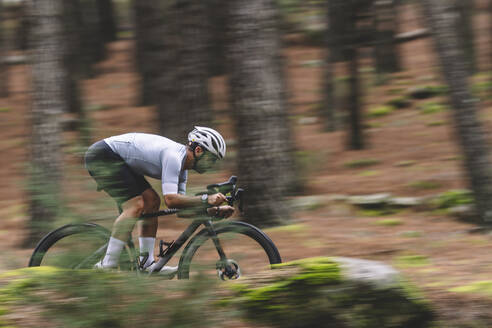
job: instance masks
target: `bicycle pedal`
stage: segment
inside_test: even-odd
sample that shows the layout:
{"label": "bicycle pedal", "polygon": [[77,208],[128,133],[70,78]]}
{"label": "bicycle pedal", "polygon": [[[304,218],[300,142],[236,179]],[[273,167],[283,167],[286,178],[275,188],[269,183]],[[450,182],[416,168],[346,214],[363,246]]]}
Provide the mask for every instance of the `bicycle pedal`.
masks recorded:
{"label": "bicycle pedal", "polygon": [[[164,255],[170,247],[170,246],[174,244],[174,240],[170,242],[165,242],[164,240],[160,240],[159,245],[159,257],[163,257]],[[165,248],[163,247],[166,246]]]}

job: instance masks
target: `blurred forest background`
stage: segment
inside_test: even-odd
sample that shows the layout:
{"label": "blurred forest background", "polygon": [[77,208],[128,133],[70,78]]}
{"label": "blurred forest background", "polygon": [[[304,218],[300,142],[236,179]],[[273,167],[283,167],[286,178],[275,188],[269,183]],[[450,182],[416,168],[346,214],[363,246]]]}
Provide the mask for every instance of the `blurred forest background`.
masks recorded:
{"label": "blurred forest background", "polygon": [[[217,171],[201,176],[190,171],[188,191],[192,195],[207,184],[224,181],[232,174],[239,175],[240,185],[247,190],[243,219],[266,229],[286,261],[312,256],[348,256],[383,261],[396,267],[418,286],[435,309],[441,327],[491,327],[492,284],[491,275],[492,174],[490,152],[492,120],[492,0],[139,0],[2,0],[0,10],[0,272],[25,266],[38,239],[58,225],[71,222],[97,222],[110,227],[118,211],[108,196],[95,192],[95,184],[82,166],[83,154],[90,144],[105,137],[133,131],[157,133],[182,143],[194,125],[214,127],[226,136],[227,156]],[[161,223],[158,238],[174,239],[187,223],[168,219]],[[191,296],[197,289],[205,308],[210,303],[208,287],[189,285]],[[21,327],[35,324],[21,315],[12,319]],[[150,181],[160,191],[159,181]],[[182,318],[176,304],[176,318]]]}

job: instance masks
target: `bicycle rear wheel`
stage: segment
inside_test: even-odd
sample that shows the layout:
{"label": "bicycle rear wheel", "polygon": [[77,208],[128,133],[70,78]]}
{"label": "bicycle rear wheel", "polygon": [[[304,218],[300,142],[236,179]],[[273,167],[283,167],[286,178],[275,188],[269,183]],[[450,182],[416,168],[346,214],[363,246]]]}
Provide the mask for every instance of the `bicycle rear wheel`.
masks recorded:
{"label": "bicycle rear wheel", "polygon": [[[72,224],[66,225],[53,231],[44,237],[37,245],[30,259],[29,266],[52,266],[75,269],[91,269],[105,254],[108,241],[110,237],[110,231],[103,227],[96,224],[88,223],[83,224]],[[132,270],[136,268],[134,246],[130,240],[121,255],[119,269],[124,270]]]}
{"label": "bicycle rear wheel", "polygon": [[270,269],[272,264],[281,263],[281,257],[273,241],[263,232],[252,225],[243,222],[235,221],[230,221],[215,224],[214,228],[223,250],[227,257],[228,262],[239,274],[231,278],[224,277],[220,271],[221,262],[217,250],[207,229],[202,230],[188,243],[183,252],[180,259],[178,274],[178,279],[188,279],[195,274],[218,275],[223,279],[234,279],[265,270]]}

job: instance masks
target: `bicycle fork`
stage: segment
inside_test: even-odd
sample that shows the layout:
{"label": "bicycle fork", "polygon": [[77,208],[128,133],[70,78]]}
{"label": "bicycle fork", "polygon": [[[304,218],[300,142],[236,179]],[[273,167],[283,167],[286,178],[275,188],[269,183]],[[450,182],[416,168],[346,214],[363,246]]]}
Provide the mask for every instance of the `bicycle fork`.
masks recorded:
{"label": "bicycle fork", "polygon": [[216,233],[210,220],[208,220],[203,223],[207,229],[209,233],[209,234],[212,238],[214,244],[219,255],[221,261],[225,262],[227,259]]}
{"label": "bicycle fork", "polygon": [[212,239],[218,253],[220,260],[216,264],[217,273],[222,280],[233,279],[238,279],[240,276],[240,272],[239,265],[233,259],[228,259],[224,251],[210,220],[203,223],[208,231],[208,232]]}

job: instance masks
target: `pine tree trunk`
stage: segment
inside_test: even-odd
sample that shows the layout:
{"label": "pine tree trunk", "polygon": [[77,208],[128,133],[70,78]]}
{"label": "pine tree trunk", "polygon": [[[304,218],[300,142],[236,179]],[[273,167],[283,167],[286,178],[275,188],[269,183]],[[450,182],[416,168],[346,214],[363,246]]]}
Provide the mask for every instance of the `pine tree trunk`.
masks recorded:
{"label": "pine tree trunk", "polygon": [[82,20],[83,27],[82,32],[82,53],[85,62],[89,63],[88,71],[86,75],[87,78],[93,77],[98,74],[93,67],[94,64],[103,60],[106,56],[105,47],[100,30],[100,19],[97,4],[97,0],[80,0]]}
{"label": "pine tree trunk", "polygon": [[176,84],[179,86],[175,97],[177,97],[177,111],[181,121],[173,124],[179,124],[178,140],[185,142],[188,132],[192,130],[195,125],[202,126],[209,126],[212,121],[212,112],[210,106],[208,86],[209,64],[210,25],[208,19],[207,2],[203,1],[185,0],[178,0],[176,10],[176,18],[179,42],[178,47],[178,71]]}
{"label": "pine tree trunk", "polygon": [[210,76],[216,76],[226,74],[225,52],[226,44],[226,35],[225,31],[227,24],[227,17],[224,4],[226,0],[212,0],[207,2],[208,4],[207,8],[210,27],[210,35],[211,41],[209,45],[210,65],[209,63]]}
{"label": "pine tree trunk", "polygon": [[29,235],[24,244],[30,246],[34,245],[47,230],[50,224],[56,216],[60,205],[60,188],[62,163],[60,118],[67,105],[65,91],[66,72],[64,63],[63,4],[63,0],[30,0],[30,12],[32,20],[31,38],[32,60],[32,127],[31,172],[29,188],[31,225]]}
{"label": "pine tree trunk", "polygon": [[159,52],[155,48],[155,54],[153,64],[155,61],[160,69],[156,78],[152,80],[156,85],[152,87],[157,93],[157,106],[159,130],[161,134],[178,142],[182,142],[186,138],[187,134],[183,134],[183,122],[184,113],[179,110],[179,101],[178,96],[180,83],[179,76],[179,54],[180,40],[179,23],[177,20],[177,9],[174,3],[172,3],[164,9],[163,27],[160,31],[164,41],[163,46]]}
{"label": "pine tree trunk", "polygon": [[394,41],[394,37],[397,32],[397,15],[395,7],[395,0],[378,0],[374,2],[374,26],[376,33],[376,45],[374,51],[375,60],[377,73],[380,74],[392,73],[400,71],[398,47]]}
{"label": "pine tree trunk", "polygon": [[117,32],[116,24],[114,16],[114,10],[112,0],[98,0],[98,8],[100,20],[100,31],[102,38],[103,43],[106,43],[114,41],[118,38],[116,34]]}
{"label": "pine tree trunk", "polygon": [[[9,83],[8,66],[5,61],[7,54],[7,49],[3,31],[3,26],[0,26],[0,98],[8,97],[9,94],[8,81]],[[1,0],[0,3],[0,22],[3,22],[4,13]]]}
{"label": "pine tree trunk", "polygon": [[456,28],[458,31],[461,39],[461,43],[463,47],[466,60],[469,66],[469,72],[472,76],[477,70],[476,57],[474,42],[473,22],[474,0],[454,0],[455,4],[459,17],[456,23]]}
{"label": "pine tree trunk", "polygon": [[492,222],[492,177],[489,146],[477,113],[477,99],[471,94],[467,79],[469,75],[469,67],[466,62],[464,51],[459,37],[456,28],[459,17],[452,3],[446,0],[424,0],[423,4],[428,23],[434,34],[434,39],[444,76],[449,86],[452,105],[454,122],[458,137],[465,156],[465,165],[475,197],[478,210],[482,220],[486,222]]}
{"label": "pine tree trunk", "polygon": [[170,47],[175,36],[171,34],[165,34],[167,30],[171,31],[169,15],[163,1],[159,0],[150,0],[142,1],[134,0],[135,23],[136,37],[136,53],[135,51],[137,69],[140,73],[141,78],[140,89],[139,105],[145,106],[158,104],[161,98],[160,92],[163,87],[158,84],[171,81],[172,80],[162,81],[161,77],[166,74],[165,80],[169,75],[166,69],[166,64],[169,60],[169,57],[173,57],[175,50]]}
{"label": "pine tree trunk", "polygon": [[336,130],[336,119],[335,96],[334,73],[334,53],[336,53],[335,46],[336,48],[335,39],[335,26],[333,26],[333,8],[332,10],[333,1],[326,1],[326,17],[327,25],[325,51],[325,58],[323,76],[323,99],[321,111],[321,115],[323,119],[323,126],[325,131],[331,132]]}
{"label": "pine tree trunk", "polygon": [[351,49],[348,49],[349,59],[349,88],[350,88],[348,101],[349,117],[349,133],[348,148],[354,150],[360,150],[365,148],[363,133],[361,109],[360,98],[361,100],[360,89],[360,83],[359,79],[357,50],[355,47]]}
{"label": "pine tree trunk", "polygon": [[247,221],[260,226],[269,226],[285,222],[289,217],[289,211],[283,200],[288,187],[287,182],[292,180],[285,176],[292,173],[291,149],[289,128],[287,122],[284,84],[280,67],[280,40],[277,28],[277,14],[274,2],[270,0],[228,1],[229,37],[228,60],[230,76],[231,104],[234,111],[238,141],[238,161],[241,184],[246,188],[245,203],[245,216]]}
{"label": "pine tree trunk", "polygon": [[79,0],[64,0],[64,25],[65,37],[67,41],[67,49],[64,63],[66,65],[68,73],[68,78],[67,93],[69,101],[69,112],[74,113],[80,113],[82,109],[81,104],[78,82],[82,75],[83,69],[83,59],[80,54],[82,49],[81,44],[81,31],[82,25],[80,13],[80,5]]}

